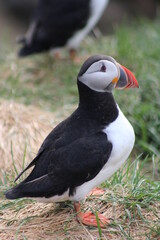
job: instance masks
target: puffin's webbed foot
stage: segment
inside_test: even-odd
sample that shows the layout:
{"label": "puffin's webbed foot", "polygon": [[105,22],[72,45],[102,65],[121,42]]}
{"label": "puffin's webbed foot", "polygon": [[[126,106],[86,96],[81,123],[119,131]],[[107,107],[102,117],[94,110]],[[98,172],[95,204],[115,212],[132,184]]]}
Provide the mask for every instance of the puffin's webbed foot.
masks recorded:
{"label": "puffin's webbed foot", "polygon": [[93,189],[88,193],[90,194],[87,194],[87,198],[89,196],[100,196],[104,194],[106,192],[102,189],[97,187]]}
{"label": "puffin's webbed foot", "polygon": [[[93,226],[98,227],[97,219],[95,215],[91,212],[87,212],[85,213],[81,212],[81,206],[79,202],[78,203],[74,203],[74,206],[77,213],[77,218],[78,222],[80,222],[88,226]],[[106,218],[106,217],[101,214],[97,214],[99,220],[99,224],[101,228],[105,228],[106,226],[110,221],[110,220]]]}
{"label": "puffin's webbed foot", "polygon": [[74,49],[70,49],[69,52],[70,59],[72,60],[74,64],[81,64],[83,60],[79,57],[77,55],[77,51]]}

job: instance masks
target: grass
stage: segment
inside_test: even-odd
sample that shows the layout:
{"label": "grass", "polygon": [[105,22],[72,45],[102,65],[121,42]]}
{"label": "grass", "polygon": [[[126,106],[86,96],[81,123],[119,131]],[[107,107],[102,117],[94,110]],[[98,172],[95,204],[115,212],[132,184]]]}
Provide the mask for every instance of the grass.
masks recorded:
{"label": "grass", "polygon": [[[79,55],[83,62],[88,56],[95,54],[105,54],[113,56],[118,62],[132,70],[135,74],[140,86],[138,90],[115,91],[114,95],[120,107],[135,129],[136,137],[136,143],[134,152],[132,156],[133,162],[129,162],[110,179],[102,185],[106,189],[106,194],[99,199],[91,197],[84,201],[83,206],[84,210],[91,209],[95,212],[99,210],[113,219],[112,224],[103,230],[99,227],[98,229],[92,229],[79,225],[75,221],[75,216],[73,208],[71,204],[67,203],[60,205],[48,205],[38,204],[29,200],[16,200],[12,202],[3,199],[3,193],[8,187],[14,185],[13,180],[16,174],[16,167],[13,163],[15,169],[9,174],[4,172],[2,181],[0,184],[0,195],[2,200],[0,202],[0,240],[4,235],[11,239],[33,239],[36,233],[37,239],[59,239],[78,239],[82,238],[87,239],[141,239],[149,240],[160,238],[160,229],[159,225],[160,215],[160,182],[158,182],[160,173],[160,93],[159,95],[160,83],[159,79],[160,73],[160,46],[159,42],[160,36],[159,19],[153,22],[140,20],[128,26],[124,25],[116,29],[114,35],[109,36],[96,40],[89,38],[82,44],[79,50]],[[13,51],[7,43],[6,43],[2,49],[0,57],[0,97],[29,105],[33,104],[45,110],[54,111],[67,104],[74,105],[78,103],[78,96],[76,84],[76,77],[80,68],[81,64],[75,64],[69,60],[55,61],[47,54],[39,55],[24,59],[16,59],[15,54],[16,50]],[[26,151],[25,145],[24,157],[22,161],[24,166]],[[14,163],[14,153],[11,148],[12,158]],[[138,158],[134,157],[141,153]]]}
{"label": "grass", "polygon": [[[130,64],[131,68],[133,68],[139,81],[140,85],[140,89],[138,95],[138,99],[132,99],[133,103],[131,105],[127,110],[129,113],[129,118],[133,125],[135,129],[138,142],[137,142],[139,149],[149,153],[152,152],[156,155],[160,157],[159,143],[160,145],[160,114],[158,110],[160,106],[160,97],[159,93],[160,85],[159,77],[160,73],[159,65],[160,61],[160,47],[159,43],[160,31],[158,27],[158,21],[153,24],[149,22],[146,23],[140,22],[140,28],[136,28],[137,33],[133,31],[129,31],[125,28],[117,32],[119,49],[118,48],[118,52],[121,59],[125,57]],[[129,50],[127,53],[127,48]]]}

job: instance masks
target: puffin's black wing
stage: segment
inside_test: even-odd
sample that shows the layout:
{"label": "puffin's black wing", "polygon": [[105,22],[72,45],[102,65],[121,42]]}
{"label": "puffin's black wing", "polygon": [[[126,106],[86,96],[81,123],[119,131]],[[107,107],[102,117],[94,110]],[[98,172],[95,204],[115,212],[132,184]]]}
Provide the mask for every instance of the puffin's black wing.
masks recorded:
{"label": "puffin's black wing", "polygon": [[[50,159],[46,157],[46,153],[50,151],[49,149],[54,149],[55,147],[55,145],[62,135],[66,128],[67,123],[70,118],[68,118],[57,125],[48,135],[40,147],[40,148],[37,155],[23,171],[16,177],[15,182],[21,177],[24,172],[32,167],[37,164],[41,166],[39,167],[43,169],[43,174],[47,174],[47,165],[49,164],[50,160]],[[37,172],[37,169],[34,168],[32,172],[29,177],[32,177],[32,173],[34,176],[34,170],[36,173],[36,177],[40,177],[42,174],[41,172]],[[42,157],[41,158],[42,153],[44,153]]]}
{"label": "puffin's black wing", "polygon": [[26,35],[25,40],[21,41],[23,45],[19,52],[19,56],[24,56],[48,50],[51,48],[64,46],[68,39],[77,31],[84,27],[89,17],[90,13],[90,0],[39,0],[37,7],[36,7],[32,22]]}
{"label": "puffin's black wing", "polygon": [[[108,160],[111,153],[112,148],[112,144],[108,141],[105,133],[100,132],[91,136],[81,138],[66,146],[62,147],[57,150],[44,150],[30,175],[22,182],[14,188],[6,192],[6,197],[10,199],[25,197],[45,197],[47,198],[56,195],[60,195],[64,193],[69,188],[69,194],[72,195],[76,187],[94,178],[99,172]],[[50,162],[47,168],[47,174],[45,165],[41,166],[41,161],[45,162],[45,159]]]}

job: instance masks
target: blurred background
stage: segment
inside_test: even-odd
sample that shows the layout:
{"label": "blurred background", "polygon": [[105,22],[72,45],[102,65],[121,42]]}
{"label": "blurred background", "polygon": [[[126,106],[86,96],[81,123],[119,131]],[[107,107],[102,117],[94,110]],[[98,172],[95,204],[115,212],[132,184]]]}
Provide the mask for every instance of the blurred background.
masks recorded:
{"label": "blurred background", "polygon": [[[110,0],[109,4],[106,10],[98,24],[98,26],[102,33],[107,34],[113,32],[115,27],[120,24],[126,22],[130,22],[138,18],[144,18],[154,20],[160,13],[160,0],[137,0],[133,1],[121,0]],[[25,33],[27,29],[29,24],[35,7],[38,0],[0,0],[0,36],[8,31],[12,31],[12,40],[15,41],[14,37],[21,33]]]}

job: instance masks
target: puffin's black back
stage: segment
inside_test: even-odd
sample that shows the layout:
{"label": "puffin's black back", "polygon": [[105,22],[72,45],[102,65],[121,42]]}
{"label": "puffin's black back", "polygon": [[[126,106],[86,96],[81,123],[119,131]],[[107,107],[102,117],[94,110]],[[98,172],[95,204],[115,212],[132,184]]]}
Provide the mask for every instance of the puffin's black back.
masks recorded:
{"label": "puffin's black back", "polygon": [[23,56],[38,52],[42,52],[50,49],[51,48],[64,46],[68,39],[78,30],[82,29],[85,25],[87,21],[90,14],[90,0],[39,0],[36,8],[34,13],[31,25],[34,25],[34,29],[31,35],[32,35],[30,40],[24,39],[23,47],[19,50],[19,56]]}

